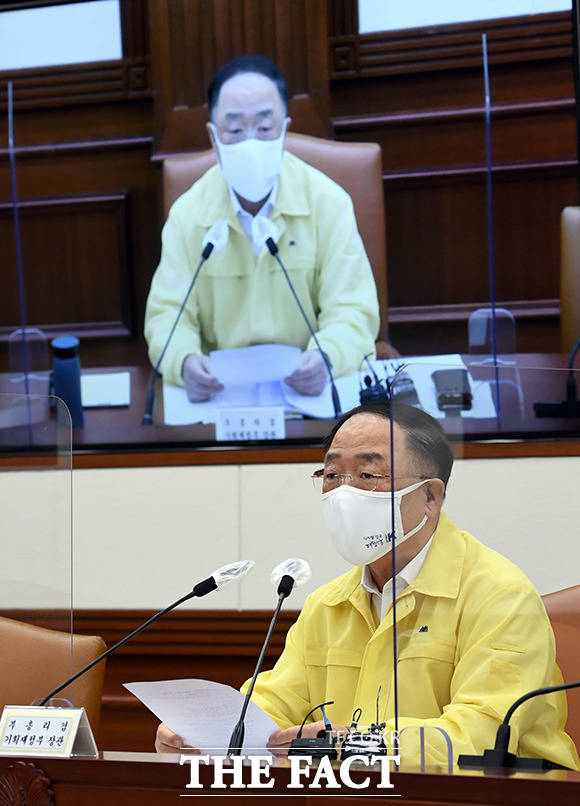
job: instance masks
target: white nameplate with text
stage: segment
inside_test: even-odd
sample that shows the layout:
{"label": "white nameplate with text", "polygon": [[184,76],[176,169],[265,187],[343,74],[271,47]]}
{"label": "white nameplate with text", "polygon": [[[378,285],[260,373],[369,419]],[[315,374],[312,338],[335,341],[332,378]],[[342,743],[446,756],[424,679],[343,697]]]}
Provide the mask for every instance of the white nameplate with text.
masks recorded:
{"label": "white nameplate with text", "polygon": [[73,756],[98,757],[98,750],[84,708],[63,708],[8,705],[4,707],[0,721],[0,754],[15,756],[34,756],[69,757]]}
{"label": "white nameplate with text", "polygon": [[285,440],[285,420],[283,407],[249,407],[247,408],[225,408],[216,410],[216,441]]}

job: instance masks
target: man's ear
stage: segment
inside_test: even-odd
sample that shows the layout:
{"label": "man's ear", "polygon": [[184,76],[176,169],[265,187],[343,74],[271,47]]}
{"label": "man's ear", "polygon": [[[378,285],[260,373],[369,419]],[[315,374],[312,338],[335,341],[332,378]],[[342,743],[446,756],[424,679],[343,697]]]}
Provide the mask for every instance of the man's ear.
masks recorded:
{"label": "man's ear", "polygon": [[442,506],[445,493],[445,486],[442,480],[438,479],[432,479],[426,483],[426,512],[428,516],[438,515]]}

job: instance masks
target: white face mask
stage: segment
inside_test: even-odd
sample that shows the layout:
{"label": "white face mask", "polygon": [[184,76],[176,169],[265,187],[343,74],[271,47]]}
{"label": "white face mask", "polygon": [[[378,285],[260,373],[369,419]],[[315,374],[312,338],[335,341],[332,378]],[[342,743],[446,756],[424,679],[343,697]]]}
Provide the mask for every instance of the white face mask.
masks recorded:
{"label": "white face mask", "polygon": [[[353,565],[364,565],[375,561],[391,550],[393,533],[398,545],[418,532],[425,524],[427,520],[426,516],[412,529],[405,534],[401,514],[401,500],[404,495],[417,489],[431,479],[426,479],[393,493],[368,491],[344,484],[322,495],[324,517],[336,550],[345,560]],[[391,523],[391,495],[394,495],[394,505],[395,525]]]}
{"label": "white face mask", "polygon": [[239,196],[251,202],[256,202],[265,198],[271,191],[281,170],[283,155],[283,149],[286,127],[285,120],[280,136],[275,140],[259,140],[251,137],[234,144],[224,144],[219,140],[214,124],[209,124],[213,132],[220,159],[221,169],[228,184]]}

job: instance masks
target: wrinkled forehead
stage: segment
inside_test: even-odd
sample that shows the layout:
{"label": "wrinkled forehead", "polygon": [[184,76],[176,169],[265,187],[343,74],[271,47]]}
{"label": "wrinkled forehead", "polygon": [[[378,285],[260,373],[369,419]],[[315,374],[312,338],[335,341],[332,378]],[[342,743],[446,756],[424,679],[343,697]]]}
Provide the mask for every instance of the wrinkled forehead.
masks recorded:
{"label": "wrinkled forehead", "polygon": [[[390,468],[390,422],[382,416],[368,413],[355,415],[345,422],[336,433],[325,458],[325,462],[334,461],[368,462],[380,463],[382,467]],[[406,472],[409,468],[412,458],[407,448],[404,431],[394,422],[393,433],[396,472]]]}
{"label": "wrinkled forehead", "polygon": [[258,73],[239,73],[227,80],[220,89],[214,113],[216,121],[223,121],[226,117],[237,116],[247,116],[266,115],[283,116],[285,112],[283,103],[276,85],[270,78]]}

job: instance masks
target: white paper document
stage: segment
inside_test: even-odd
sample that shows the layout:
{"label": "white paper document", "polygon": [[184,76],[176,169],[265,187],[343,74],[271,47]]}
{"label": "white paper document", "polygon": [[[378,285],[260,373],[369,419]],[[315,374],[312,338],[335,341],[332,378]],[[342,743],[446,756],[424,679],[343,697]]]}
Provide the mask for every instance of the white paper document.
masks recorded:
{"label": "white paper document", "polygon": [[212,375],[220,381],[225,387],[258,384],[280,380],[290,375],[300,366],[302,352],[300,348],[286,345],[270,344],[263,344],[233,349],[212,351],[209,355]]}
{"label": "white paper document", "polygon": [[222,391],[213,395],[209,401],[193,403],[189,401],[184,388],[163,384],[164,421],[166,425],[187,425],[195,423],[215,423],[217,419],[217,409],[226,409],[260,407],[280,407],[287,408],[287,403],[282,393],[281,384],[277,382],[261,383],[250,386],[235,386],[227,387]]}
{"label": "white paper document", "polygon": [[[227,752],[231,735],[240,715],[244,697],[239,691],[227,685],[200,679],[181,679],[164,681],[125,683],[125,687],[139,699],[162,721],[186,742],[187,747],[198,749],[202,752],[223,755]],[[254,703],[250,701],[245,718],[245,737],[243,745],[244,754],[264,754],[268,737],[279,729],[277,724]]]}
{"label": "white paper document", "polygon": [[126,371],[113,373],[81,373],[81,395],[83,407],[103,407],[130,406],[130,373]]}

